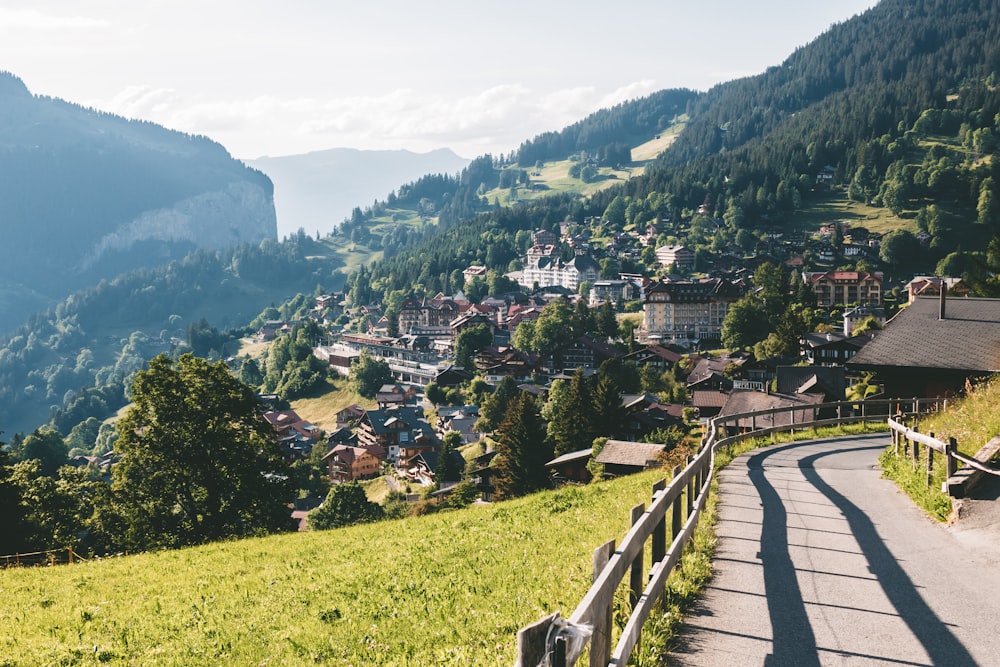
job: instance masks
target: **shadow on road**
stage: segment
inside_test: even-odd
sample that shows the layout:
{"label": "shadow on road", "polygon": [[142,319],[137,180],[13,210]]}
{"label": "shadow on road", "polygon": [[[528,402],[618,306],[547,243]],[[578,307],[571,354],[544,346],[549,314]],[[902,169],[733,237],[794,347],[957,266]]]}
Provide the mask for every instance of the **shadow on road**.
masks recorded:
{"label": "shadow on road", "polygon": [[[758,491],[762,504],[761,557],[768,610],[773,634],[773,652],[765,664],[807,666],[820,665],[820,657],[789,549],[787,511],[779,493],[768,479],[763,465],[767,459],[804,445],[797,443],[763,451],[750,457],[748,463],[750,479]],[[840,510],[880,586],[896,611],[925,649],[933,664],[963,666],[976,664],[971,655],[930,608],[880,537],[872,521],[855,505],[827,484],[814,467],[821,458],[858,449],[851,448],[820,452],[801,459],[798,464],[800,472],[815,490],[822,494]]]}

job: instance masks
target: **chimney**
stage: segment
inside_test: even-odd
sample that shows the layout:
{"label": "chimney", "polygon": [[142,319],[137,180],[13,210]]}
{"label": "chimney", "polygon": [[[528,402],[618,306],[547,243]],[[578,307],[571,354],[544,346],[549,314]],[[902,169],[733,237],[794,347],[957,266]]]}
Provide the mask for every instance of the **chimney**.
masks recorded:
{"label": "chimney", "polygon": [[939,320],[943,320],[946,319],[946,308],[947,286],[946,282],[942,278],[940,285],[939,310]]}

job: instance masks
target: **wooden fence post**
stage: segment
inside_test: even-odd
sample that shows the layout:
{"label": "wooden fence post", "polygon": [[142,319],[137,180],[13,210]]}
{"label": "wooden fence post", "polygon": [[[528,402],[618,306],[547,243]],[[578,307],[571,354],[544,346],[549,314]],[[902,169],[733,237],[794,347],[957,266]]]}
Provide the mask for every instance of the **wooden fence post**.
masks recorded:
{"label": "wooden fence post", "polygon": [[[640,598],[644,589],[643,572],[643,550],[639,550],[631,565],[630,576],[630,594],[629,601],[630,609],[634,609]],[[638,504],[631,509],[631,524],[633,526],[641,520],[645,510],[644,504]]]}
{"label": "wooden fence post", "polygon": [[946,463],[946,475],[949,478],[955,474],[957,470],[957,462],[953,455],[957,450],[957,440],[953,437],[949,437],[948,443],[946,447],[945,457]]}
{"label": "wooden fence post", "polygon": [[[610,660],[611,644],[611,633],[613,618],[613,595],[605,610],[595,609],[593,617],[593,631],[590,652],[589,667],[606,667]],[[593,567],[592,582],[597,580],[613,554],[616,542],[612,540],[595,549],[593,556]]]}
{"label": "wooden fence post", "polygon": [[[666,553],[666,517],[664,516],[653,530],[651,538],[651,563],[657,563],[662,561]],[[652,486],[654,496],[659,491],[666,489],[666,479],[661,479]]]}
{"label": "wooden fence post", "polygon": [[[683,501],[682,494],[678,493],[672,504],[671,515],[671,544],[680,532],[682,527],[682,503]],[[678,464],[672,471],[672,479],[675,479],[680,474],[681,468]]]}
{"label": "wooden fence post", "polygon": [[[935,451],[933,447],[927,446],[926,486],[930,487],[932,483],[933,471],[933,460]],[[929,435],[932,439],[934,437],[934,433],[930,431]]]}
{"label": "wooden fence post", "polygon": [[[920,446],[918,441],[914,438],[911,442],[912,451],[911,465],[915,471],[919,460],[919,450]],[[914,429],[912,429],[914,433],[918,433],[915,427]]]}
{"label": "wooden fence post", "polygon": [[[697,475],[692,474],[687,485],[687,512],[686,516],[690,517],[694,511],[695,497],[697,485]],[[693,458],[692,456],[688,456],[686,462],[686,467],[690,465]]]}

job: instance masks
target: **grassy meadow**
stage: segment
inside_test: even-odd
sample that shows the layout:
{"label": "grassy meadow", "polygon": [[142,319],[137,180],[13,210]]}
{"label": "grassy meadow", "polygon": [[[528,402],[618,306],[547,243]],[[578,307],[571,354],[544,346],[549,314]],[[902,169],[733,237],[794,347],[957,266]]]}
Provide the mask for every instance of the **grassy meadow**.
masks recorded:
{"label": "grassy meadow", "polygon": [[522,626],[556,610],[569,615],[589,587],[591,554],[598,545],[610,539],[620,540],[627,529],[629,508],[650,498],[651,486],[664,472],[655,471],[585,487],[570,487],[509,502],[403,520],[333,530],[228,542],[174,551],[133,555],[49,568],[0,570],[0,626],[0,664],[5,667],[47,665],[510,665],[514,663],[516,631]]}

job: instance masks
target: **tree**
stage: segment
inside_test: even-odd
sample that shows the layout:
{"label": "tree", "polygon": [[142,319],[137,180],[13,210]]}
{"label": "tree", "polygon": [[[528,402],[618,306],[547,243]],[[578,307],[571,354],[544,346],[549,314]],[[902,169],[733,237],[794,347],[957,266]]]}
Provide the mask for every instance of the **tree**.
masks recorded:
{"label": "tree", "polygon": [[552,445],[555,455],[559,456],[589,446],[595,436],[604,434],[595,434],[592,422],[593,414],[590,382],[584,378],[583,369],[577,369],[565,388],[550,396],[549,403],[546,407],[546,413],[550,415],[547,427],[547,436]]}
{"label": "tree", "polygon": [[745,297],[731,306],[723,319],[721,339],[726,348],[732,350],[737,350],[753,345],[766,337],[770,329],[767,314],[762,304],[756,299],[752,297]]}
{"label": "tree", "polygon": [[622,392],[612,376],[606,374],[602,374],[595,389],[591,400],[592,408],[592,432],[598,436],[615,438],[620,437],[624,434],[627,411],[622,402]]}
{"label": "tree", "polygon": [[601,305],[597,318],[596,331],[602,340],[616,340],[619,336],[619,326],[614,305],[609,299]]}
{"label": "tree", "polygon": [[483,323],[461,330],[456,337],[455,344],[456,364],[467,369],[475,369],[475,355],[492,343],[493,337],[489,327]]}
{"label": "tree", "polygon": [[517,387],[517,382],[510,376],[505,376],[492,394],[488,395],[483,401],[480,407],[480,416],[477,420],[474,427],[477,432],[485,433],[494,431],[503,420],[511,401],[520,393]]}
{"label": "tree", "polygon": [[349,381],[353,389],[359,394],[367,398],[373,398],[381,387],[392,382],[393,377],[387,361],[373,357],[364,349],[360,354],[357,361],[352,365],[349,374]]}
{"label": "tree", "polygon": [[369,500],[363,488],[355,482],[332,486],[323,504],[308,513],[308,524],[311,529],[322,530],[356,524],[373,522],[382,519],[384,515],[383,507]]}
{"label": "tree", "polygon": [[549,482],[545,465],[552,457],[552,449],[546,442],[545,427],[534,400],[528,393],[521,393],[511,401],[505,417],[498,430],[497,455],[494,461],[494,484],[497,498],[502,500],[524,495],[547,487]]}
{"label": "tree", "polygon": [[288,505],[295,495],[289,469],[282,458],[275,431],[261,417],[261,407],[253,389],[231,376],[224,362],[211,363],[186,353],[175,363],[163,354],[150,361],[149,370],[138,373],[132,385],[133,405],[117,425],[119,437],[115,448],[123,458],[113,469],[112,489],[115,504],[124,524],[123,546],[132,550],[189,545],[232,537],[258,535],[292,528]]}
{"label": "tree", "polygon": [[67,450],[62,435],[56,430],[43,427],[28,435],[20,444],[15,453],[17,459],[20,461],[39,460],[40,474],[51,477],[55,476],[60,466],[67,462]]}
{"label": "tree", "polygon": [[459,481],[463,473],[463,469],[456,459],[451,455],[462,445],[462,438],[460,433],[456,431],[449,431],[444,436],[442,440],[442,446],[440,451],[438,464],[435,470],[435,478],[438,483],[449,481]]}

